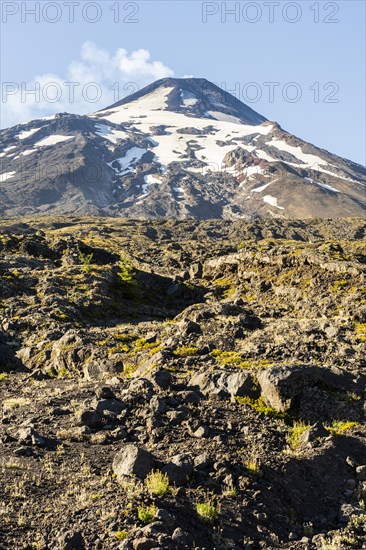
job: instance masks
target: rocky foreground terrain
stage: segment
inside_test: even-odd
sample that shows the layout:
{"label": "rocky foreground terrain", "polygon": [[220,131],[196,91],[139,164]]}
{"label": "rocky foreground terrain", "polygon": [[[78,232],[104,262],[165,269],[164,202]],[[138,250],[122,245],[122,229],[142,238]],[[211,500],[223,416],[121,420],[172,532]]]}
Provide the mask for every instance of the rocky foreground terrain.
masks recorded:
{"label": "rocky foreground terrain", "polygon": [[365,223],[358,219],[298,221],[274,220],[235,221],[139,221],[103,218],[43,218],[0,222],[1,317],[0,350],[1,424],[0,548],[7,549],[258,549],[359,549],[366,547],[366,429],[365,420],[366,266]]}

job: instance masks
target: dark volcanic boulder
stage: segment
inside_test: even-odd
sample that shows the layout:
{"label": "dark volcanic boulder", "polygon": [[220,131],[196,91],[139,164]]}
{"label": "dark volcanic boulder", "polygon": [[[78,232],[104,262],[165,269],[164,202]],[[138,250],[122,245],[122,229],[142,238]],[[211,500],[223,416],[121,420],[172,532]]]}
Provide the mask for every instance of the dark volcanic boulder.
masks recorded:
{"label": "dark volcanic boulder", "polygon": [[234,372],[228,372],[221,370],[212,372],[202,371],[194,374],[190,380],[189,386],[199,389],[202,394],[206,396],[215,395],[223,397],[251,395],[255,390],[254,382],[249,372],[242,371]]}
{"label": "dark volcanic boulder", "polygon": [[192,473],[193,469],[193,462],[192,457],[186,454],[178,454],[180,455],[173,456],[168,464],[165,465],[162,470],[168,475],[170,483],[177,486],[181,486],[185,484]]}
{"label": "dark volcanic boulder", "polygon": [[320,386],[332,388],[339,390],[352,390],[361,389],[361,383],[355,379],[351,373],[335,368],[328,368],[311,365],[303,364],[299,365],[274,367],[261,371],[256,375],[261,388],[261,393],[266,403],[276,410],[282,412],[288,411],[292,406],[295,398],[300,396],[308,387]]}
{"label": "dark volcanic boulder", "polygon": [[143,480],[149,472],[155,467],[155,461],[152,455],[144,449],[133,444],[125,444],[118,452],[115,456],[113,462],[113,470],[118,479],[123,479],[124,476],[135,476]]}

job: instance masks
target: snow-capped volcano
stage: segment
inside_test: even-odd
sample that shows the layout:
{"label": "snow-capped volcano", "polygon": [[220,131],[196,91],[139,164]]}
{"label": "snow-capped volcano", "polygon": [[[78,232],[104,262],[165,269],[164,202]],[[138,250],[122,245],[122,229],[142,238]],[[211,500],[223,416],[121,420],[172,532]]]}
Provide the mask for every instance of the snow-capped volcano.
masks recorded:
{"label": "snow-capped volcano", "polygon": [[178,113],[199,118],[209,118],[215,120],[221,120],[252,125],[257,125],[265,122],[266,118],[256,112],[227,92],[205,79],[185,79],[163,78],[111,106],[110,109],[117,109],[137,102],[143,110],[161,110]]}
{"label": "snow-capped volcano", "polygon": [[269,121],[226,92],[204,79],[176,79],[168,78],[156,82],[106,109],[84,116],[63,113],[1,131],[0,213],[7,216],[59,213],[112,215],[132,217],[213,218],[246,218],[256,216],[289,217],[317,217],[366,216],[366,169],[361,166],[309,144],[282,130],[278,124]]}

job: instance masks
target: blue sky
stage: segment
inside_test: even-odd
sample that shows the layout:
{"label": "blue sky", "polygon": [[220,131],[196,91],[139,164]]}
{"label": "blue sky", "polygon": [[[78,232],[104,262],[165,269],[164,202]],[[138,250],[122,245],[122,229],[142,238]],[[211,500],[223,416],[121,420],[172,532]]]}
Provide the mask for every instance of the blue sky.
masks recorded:
{"label": "blue sky", "polygon": [[[285,129],[306,140],[340,155],[365,164],[365,3],[361,1],[337,1],[209,2],[195,0],[126,2],[117,0],[93,2],[78,0],[71,6],[61,0],[57,2],[15,2],[2,0],[1,74],[2,86],[1,123],[4,127],[56,112],[65,111],[84,113],[91,112],[164,75],[204,77],[234,92],[237,97],[271,120],[275,120]],[[71,88],[63,82],[78,82],[72,99]],[[38,96],[23,93],[37,86]],[[39,22],[28,10],[39,12]],[[92,102],[97,93],[100,101]],[[90,82],[96,82],[99,87],[90,86]]]}

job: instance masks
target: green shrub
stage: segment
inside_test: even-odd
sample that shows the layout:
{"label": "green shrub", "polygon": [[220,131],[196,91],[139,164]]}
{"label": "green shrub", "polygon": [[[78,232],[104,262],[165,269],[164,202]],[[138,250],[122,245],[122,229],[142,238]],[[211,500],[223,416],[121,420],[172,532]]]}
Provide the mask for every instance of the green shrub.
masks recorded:
{"label": "green shrub", "polygon": [[144,523],[147,524],[151,523],[154,521],[157,510],[156,506],[152,504],[153,505],[147,506],[142,506],[138,507],[137,511],[138,513],[138,519]]}
{"label": "green shrub", "polygon": [[79,245],[77,245],[78,258],[83,266],[85,272],[90,272],[91,270],[91,266],[93,258],[93,253],[87,254],[82,252],[80,249]]}
{"label": "green shrub", "polygon": [[279,412],[271,407],[266,405],[262,397],[255,399],[246,396],[244,397],[235,397],[235,400],[240,404],[246,405],[250,407],[257,412],[265,415],[271,418],[282,419],[288,419],[288,414]]}
{"label": "green shrub", "polygon": [[366,342],[366,323],[356,323],[354,327],[354,331],[361,342]]}
{"label": "green shrub", "polygon": [[198,353],[198,348],[196,347],[183,346],[176,348],[176,350],[172,353],[177,357],[189,357],[194,356]]}
{"label": "green shrub", "polygon": [[288,444],[291,449],[295,451],[299,450],[300,447],[301,437],[304,432],[309,429],[310,425],[300,421],[298,422],[294,422],[293,426],[289,430],[289,432],[286,438]]}
{"label": "green shrub", "polygon": [[345,432],[359,425],[357,422],[352,421],[348,421],[334,420],[330,426],[326,426],[326,429],[333,435],[338,436],[336,435],[341,435]]}
{"label": "green shrub", "polygon": [[245,461],[244,462],[244,466],[248,473],[253,476],[255,475],[259,475],[260,471],[260,463],[257,458],[252,458]]}
{"label": "green shrub", "polygon": [[134,341],[138,339],[138,335],[133,333],[119,333],[117,332],[112,335],[115,340],[127,343],[130,342]]}
{"label": "green shrub", "polygon": [[202,520],[207,523],[213,523],[217,516],[217,508],[215,504],[211,501],[201,503],[197,503],[196,507],[196,511],[201,520]]}
{"label": "green shrub", "polygon": [[169,487],[169,479],[167,474],[163,474],[160,470],[150,471],[145,480],[145,484],[147,489],[150,494],[155,495],[161,497],[165,495],[168,491]]}
{"label": "green shrub", "polygon": [[124,530],[120,531],[118,531],[114,533],[114,535],[119,541],[123,541],[124,540],[128,537],[128,533]]}
{"label": "green shrub", "polygon": [[118,274],[119,282],[123,284],[124,285],[132,285],[136,284],[135,277],[135,270],[131,264],[130,264],[126,258],[121,258],[121,261],[119,265],[119,269]]}

